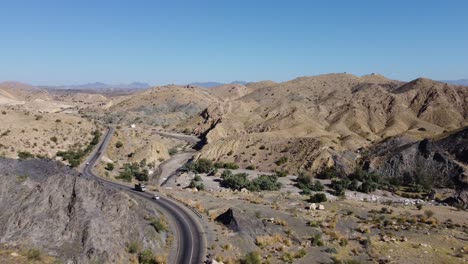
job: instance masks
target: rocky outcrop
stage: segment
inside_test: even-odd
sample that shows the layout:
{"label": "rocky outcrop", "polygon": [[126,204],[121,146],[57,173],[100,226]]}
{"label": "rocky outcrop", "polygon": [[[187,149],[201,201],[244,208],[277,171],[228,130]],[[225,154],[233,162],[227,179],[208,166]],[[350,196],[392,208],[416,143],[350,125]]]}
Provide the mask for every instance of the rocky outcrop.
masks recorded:
{"label": "rocky outcrop", "polygon": [[251,217],[234,208],[229,208],[227,211],[219,215],[215,220],[216,221],[224,225],[233,231],[238,232],[243,235],[247,235],[253,237],[260,235],[264,235],[266,233],[266,228],[262,221],[256,218]]}
{"label": "rocky outcrop", "polygon": [[38,248],[45,253],[59,258],[68,263],[125,263],[129,261],[128,245],[133,241],[140,243],[142,247],[161,253],[165,243],[165,235],[157,233],[149,224],[149,217],[155,217],[158,213],[143,201],[136,200],[122,192],[107,188],[93,179],[89,179],[61,164],[50,160],[32,160],[20,161],[1,158],[0,163],[0,230],[0,243],[15,244],[21,246]]}
{"label": "rocky outcrop", "polygon": [[437,188],[450,188],[456,190],[448,200],[453,203],[459,203],[464,205],[468,205],[468,171],[467,167],[468,139],[468,127],[460,131],[438,140],[430,140],[426,139],[414,142],[409,142],[402,139],[392,139],[377,145],[372,149],[368,163],[371,169],[376,170],[384,177],[396,177],[400,178],[409,177],[422,177],[424,181],[428,181]]}

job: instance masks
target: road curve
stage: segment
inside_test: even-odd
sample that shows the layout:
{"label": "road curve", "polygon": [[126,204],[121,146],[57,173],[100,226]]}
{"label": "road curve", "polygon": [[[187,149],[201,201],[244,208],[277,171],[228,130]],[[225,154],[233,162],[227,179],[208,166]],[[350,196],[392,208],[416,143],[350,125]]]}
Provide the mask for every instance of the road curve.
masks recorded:
{"label": "road curve", "polygon": [[143,192],[137,192],[130,186],[114,182],[100,177],[94,174],[92,169],[99,160],[105,151],[114,132],[114,128],[110,127],[98,147],[93,153],[83,168],[83,174],[93,178],[105,185],[125,191],[141,197],[155,203],[174,225],[176,229],[174,233],[177,242],[177,253],[172,262],[170,263],[195,264],[203,263],[206,244],[205,235],[197,216],[180,203],[171,199],[160,196],[159,200],[152,200],[152,194]]}

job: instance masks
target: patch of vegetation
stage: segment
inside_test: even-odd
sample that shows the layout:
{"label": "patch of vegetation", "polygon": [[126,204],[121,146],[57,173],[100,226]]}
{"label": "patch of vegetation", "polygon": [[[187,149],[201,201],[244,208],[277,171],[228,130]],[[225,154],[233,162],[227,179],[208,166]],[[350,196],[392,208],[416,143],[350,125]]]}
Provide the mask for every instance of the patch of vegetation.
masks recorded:
{"label": "patch of vegetation", "polygon": [[195,175],[195,176],[191,181],[188,187],[193,189],[194,188],[195,188],[200,191],[205,189],[204,186],[202,179],[199,175]]}
{"label": "patch of vegetation", "polygon": [[35,248],[31,249],[30,249],[26,252],[26,256],[28,260],[31,260],[38,261],[42,259],[42,255],[40,250]]}
{"label": "patch of vegetation", "polygon": [[140,252],[141,248],[141,244],[139,242],[135,241],[131,241],[128,246],[127,249],[130,254],[135,254],[139,252]]}
{"label": "patch of vegetation", "polygon": [[73,146],[70,150],[66,151],[59,151],[56,155],[60,157],[65,161],[68,161],[71,167],[76,167],[80,165],[78,164],[81,164],[84,157],[91,152],[95,145],[96,146],[99,142],[99,141],[101,134],[99,131],[100,130],[96,130],[92,132],[93,137],[91,141],[88,145],[84,150],[79,147],[79,145],[77,145]]}
{"label": "patch of vegetation", "polygon": [[276,161],[275,162],[276,165],[279,166],[283,165],[284,164],[288,161],[288,158],[283,156],[284,157],[282,157]]}
{"label": "patch of vegetation", "polygon": [[215,167],[212,161],[207,159],[201,158],[196,161],[192,161],[184,165],[184,169],[187,171],[190,171],[198,173],[208,173],[212,171]]}
{"label": "patch of vegetation", "polygon": [[263,263],[263,259],[260,253],[256,251],[251,252],[247,253],[243,259],[241,259],[241,263],[244,264],[261,264]]}
{"label": "patch of vegetation", "polygon": [[34,155],[32,153],[25,151],[21,151],[17,153],[19,154],[18,155],[19,159],[23,159],[21,160],[27,159],[34,158]]}
{"label": "patch of vegetation", "polygon": [[255,170],[256,169],[255,165],[249,165],[245,168],[248,170]]}
{"label": "patch of vegetation", "polygon": [[311,177],[300,171],[299,175],[296,180],[296,186],[302,190],[304,195],[305,194],[310,194],[311,191],[319,192],[324,190],[324,185],[319,181],[318,180],[312,181]]}
{"label": "patch of vegetation", "polygon": [[115,167],[113,163],[109,162],[109,164],[108,162],[105,168],[105,169],[109,171],[113,171]]}
{"label": "patch of vegetation", "polygon": [[159,233],[163,232],[167,232],[168,229],[166,224],[160,219],[155,218],[151,218],[150,221],[150,225]]}
{"label": "patch of vegetation", "polygon": [[148,249],[144,249],[146,250],[141,251],[138,256],[138,262],[141,264],[156,264],[158,263],[152,251]]}
{"label": "patch of vegetation", "polygon": [[123,147],[123,143],[121,141],[117,141],[119,142],[116,142],[115,146],[116,148],[120,148]]}
{"label": "patch of vegetation", "polygon": [[121,179],[127,181],[131,181],[133,177],[139,181],[148,181],[149,177],[149,173],[147,169],[141,169],[140,165],[136,162],[132,163],[127,163],[123,165],[123,170],[118,174],[120,175],[116,178]]}
{"label": "patch of vegetation", "polygon": [[248,174],[244,173],[233,174],[231,170],[225,170],[221,176],[222,180],[221,184],[225,187],[235,190],[240,190],[244,188],[250,191],[263,191],[261,190],[269,191],[273,191],[281,189],[281,183],[277,182],[278,178],[274,175],[261,175],[255,179],[251,181],[247,179]]}
{"label": "patch of vegetation", "polygon": [[338,170],[334,167],[326,167],[320,172],[315,176],[320,179],[325,179],[340,178],[344,175]]}
{"label": "patch of vegetation", "polygon": [[169,148],[168,152],[170,156],[172,156],[178,153],[177,147],[176,149],[175,147],[170,149]]}
{"label": "patch of vegetation", "polygon": [[311,246],[315,247],[317,246],[319,247],[324,245],[323,241],[322,240],[322,235],[320,234],[316,234],[312,236],[310,240],[311,240]]}
{"label": "patch of vegetation", "polygon": [[327,198],[325,194],[323,193],[317,193],[315,194],[310,196],[309,201],[309,202],[314,203],[319,203],[326,202],[327,200]]}
{"label": "patch of vegetation", "polygon": [[286,177],[288,173],[285,171],[281,170],[279,171],[275,171],[275,175],[278,177]]}

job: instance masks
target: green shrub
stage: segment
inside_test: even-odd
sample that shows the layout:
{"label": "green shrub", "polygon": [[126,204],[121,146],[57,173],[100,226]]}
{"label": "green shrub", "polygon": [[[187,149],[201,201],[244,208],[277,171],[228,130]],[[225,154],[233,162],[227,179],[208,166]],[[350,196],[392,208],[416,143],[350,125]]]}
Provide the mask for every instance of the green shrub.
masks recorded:
{"label": "green shrub", "polygon": [[340,178],[342,177],[342,173],[339,171],[334,167],[326,167],[326,168],[321,171],[321,172],[316,175],[317,178],[321,179],[325,179]]}
{"label": "green shrub", "polygon": [[325,194],[323,193],[317,193],[315,194],[310,196],[309,201],[309,202],[314,203],[319,203],[326,202],[327,200],[327,198]]}
{"label": "green shrub", "polygon": [[245,168],[248,170],[255,170],[256,169],[255,165],[250,165]]}
{"label": "green shrub", "polygon": [[146,249],[139,253],[138,258],[138,262],[141,264],[157,264],[157,262],[154,255],[152,251],[148,249]]}
{"label": "green shrub", "polygon": [[57,143],[58,140],[56,136],[54,136],[50,138],[51,141],[55,143]]}
{"label": "green shrub", "polygon": [[109,171],[113,171],[114,169],[114,164],[109,162],[109,164],[108,162],[105,169]]}
{"label": "green shrub", "polygon": [[128,252],[132,254],[136,254],[136,253],[140,252],[141,248],[140,242],[139,244],[137,241],[131,241],[128,246]]}
{"label": "green shrub", "polygon": [[316,234],[312,236],[311,241],[311,246],[322,246],[324,245],[322,239],[322,235],[320,234]]}
{"label": "green shrub", "polygon": [[324,186],[320,181],[316,180],[313,184],[309,185],[309,189],[312,191],[322,191],[324,190]]}
{"label": "green shrub", "polygon": [[260,176],[253,180],[247,187],[250,191],[258,191],[262,190],[267,191],[275,191],[280,189],[281,187],[281,183],[277,182],[277,176],[273,175],[260,175]]}
{"label": "green shrub", "polygon": [[251,191],[262,191],[260,190],[270,191],[279,190],[281,187],[281,183],[277,182],[277,177],[273,175],[261,175],[250,182],[247,178],[248,175],[245,173],[234,174],[229,170],[224,170],[221,176],[222,180],[221,184],[225,187],[236,190],[241,190],[243,187]]}
{"label": "green shrub", "polygon": [[34,155],[29,152],[25,151],[21,151],[17,153],[19,154],[18,155],[19,159],[25,159],[34,158]]}
{"label": "green shrub", "polygon": [[358,189],[358,191],[365,193],[369,193],[375,191],[377,188],[377,184],[371,181],[367,181],[369,180],[365,181],[364,181]]}
{"label": "green shrub", "polygon": [[41,253],[39,249],[35,249],[35,248],[33,249],[29,249],[26,254],[26,256],[28,260],[33,260],[38,261],[42,259]]}
{"label": "green shrub", "polygon": [[115,146],[116,148],[120,148],[123,147],[123,143],[121,141],[117,141],[119,142],[116,142]]}
{"label": "green shrub", "polygon": [[247,178],[248,175],[245,173],[234,174],[229,170],[225,170],[221,175],[222,180],[221,185],[228,188],[236,190],[240,190],[243,188],[247,188],[250,182]]}
{"label": "green shrub", "polygon": [[170,148],[168,152],[170,156],[172,156],[178,153],[177,148]]}
{"label": "green shrub", "polygon": [[161,219],[151,218],[150,221],[151,219],[150,225],[153,226],[156,231],[156,232],[160,233],[161,232],[165,232],[167,231],[167,227],[166,225]]}
{"label": "green shrub", "polygon": [[263,259],[260,253],[256,251],[252,252],[250,252],[245,255],[245,256],[241,261],[242,264],[259,264],[263,263]]}
{"label": "green shrub", "polygon": [[348,187],[350,183],[348,179],[344,178],[346,179],[333,179],[331,182],[330,187],[334,190],[334,194],[337,196],[341,196],[345,194],[345,191]]}
{"label": "green shrub", "polygon": [[278,166],[285,164],[288,160],[288,158],[283,156],[274,163]]}
{"label": "green shrub", "polygon": [[234,170],[239,169],[239,165],[238,165],[235,163],[225,163],[223,167],[223,168],[227,169],[231,169]]}
{"label": "green shrub", "polygon": [[435,213],[431,210],[425,210],[424,213],[426,217],[431,218],[433,216],[434,216]]}
{"label": "green shrub", "polygon": [[287,176],[287,172],[285,171],[281,171],[283,170],[279,171],[275,171],[275,175],[278,177],[286,177]]}

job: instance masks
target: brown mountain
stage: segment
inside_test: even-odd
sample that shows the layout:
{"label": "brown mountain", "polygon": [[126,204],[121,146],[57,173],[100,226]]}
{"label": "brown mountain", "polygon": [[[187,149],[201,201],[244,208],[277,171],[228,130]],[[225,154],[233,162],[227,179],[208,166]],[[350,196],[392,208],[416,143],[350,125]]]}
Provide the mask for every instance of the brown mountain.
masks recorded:
{"label": "brown mountain", "polygon": [[[303,77],[282,83],[264,82],[245,85],[251,92],[243,95],[238,92],[231,100],[215,101],[206,109],[199,114],[179,124],[178,129],[191,131],[206,138],[207,145],[203,148],[201,156],[216,160],[237,162],[245,166],[252,163],[263,170],[283,169],[292,171],[301,170],[316,171],[326,164],[332,165],[335,161],[335,156],[347,153],[351,162],[358,157],[357,150],[390,137],[403,135],[415,140],[438,135],[468,125],[468,92],[465,87],[450,85],[422,78],[406,83],[388,79],[380,75],[370,75],[359,77],[347,74],[329,74],[312,77]],[[283,157],[289,160],[280,166],[273,163]]]}

